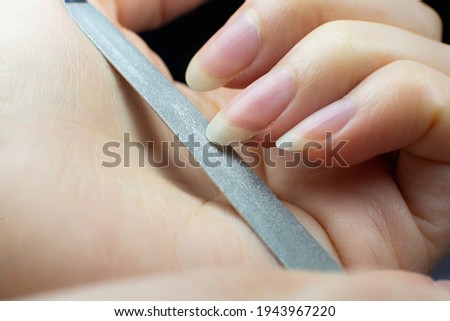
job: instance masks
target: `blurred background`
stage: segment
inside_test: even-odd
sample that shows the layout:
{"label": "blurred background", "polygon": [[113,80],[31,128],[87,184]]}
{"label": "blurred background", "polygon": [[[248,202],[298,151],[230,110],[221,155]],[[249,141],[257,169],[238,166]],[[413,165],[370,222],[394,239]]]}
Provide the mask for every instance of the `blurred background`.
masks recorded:
{"label": "blurred background", "polygon": [[[182,17],[158,30],[141,34],[148,45],[161,56],[168,66],[176,80],[184,82],[184,77],[185,71],[190,60],[193,56],[200,48],[227,20],[240,6],[245,0],[211,0],[195,11],[187,15]],[[444,26],[444,42],[450,43],[450,11],[446,9],[449,1],[441,0],[430,0],[425,2],[434,8],[441,16]],[[450,254],[442,262],[432,274],[435,279],[450,279]]]}

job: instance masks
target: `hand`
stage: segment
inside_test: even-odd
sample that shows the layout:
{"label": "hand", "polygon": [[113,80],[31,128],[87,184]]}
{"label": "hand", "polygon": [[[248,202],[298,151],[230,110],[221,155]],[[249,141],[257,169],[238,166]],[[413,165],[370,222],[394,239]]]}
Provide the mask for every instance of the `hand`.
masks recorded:
{"label": "hand", "polygon": [[[307,58],[320,54],[334,55],[333,49],[345,49],[336,46],[344,44],[348,37],[355,35],[365,36],[355,31],[349,35],[347,30],[342,30],[340,20],[353,20],[377,23],[406,30],[437,41],[441,40],[442,24],[438,15],[421,1],[409,0],[388,1],[366,0],[357,2],[349,0],[336,1],[292,0],[281,1],[247,0],[229,21],[202,49],[194,58],[187,71],[187,80],[190,86],[198,90],[210,90],[225,85],[229,87],[244,88],[265,74],[287,54],[294,55],[300,52],[291,50],[296,46],[304,50],[317,49],[305,57],[299,56],[299,62],[308,62]],[[320,26],[320,34],[314,33],[315,38],[298,45],[300,41]],[[342,39],[338,39],[339,31],[343,31]],[[366,45],[370,39],[366,39],[360,45]],[[309,48],[303,48],[312,43],[316,46]],[[379,47],[379,40],[376,39],[375,47]],[[360,27],[357,23],[348,27]],[[318,56],[317,59],[324,59],[326,56]]]}
{"label": "hand", "polygon": [[[351,165],[352,169],[309,171],[302,168],[283,171],[282,177],[278,170],[268,170],[278,178],[268,180],[275,191],[290,189],[291,193],[283,194],[283,200],[299,205],[324,227],[346,267],[358,257],[358,265],[383,265],[405,267],[414,262],[415,268],[431,266],[405,247],[406,243],[430,253],[447,253],[450,240],[446,228],[449,217],[449,150],[448,138],[450,95],[450,47],[439,42],[441,26],[436,14],[419,1],[338,1],[265,1],[247,1],[226,26],[215,35],[193,59],[187,73],[187,81],[194,89],[207,90],[223,85],[235,88],[246,88],[217,115],[209,126],[207,134],[211,140],[225,145],[237,141],[259,141],[268,136],[276,140],[280,148],[300,151],[322,164],[328,161],[325,146],[347,142],[340,152],[342,162],[333,165]],[[347,227],[351,235],[340,239],[333,232],[338,224]],[[422,243],[406,241],[412,234],[421,235]],[[395,152],[394,161],[387,161],[377,156]],[[375,237],[378,248],[368,250],[365,242],[372,243]],[[375,262],[367,256],[368,252],[377,253]],[[351,238],[364,241],[362,249],[357,242],[350,242]],[[333,132],[331,139],[327,139],[326,132]],[[361,263],[361,257],[366,257],[365,263]]]}
{"label": "hand", "polygon": [[30,297],[34,300],[109,300],[113,301],[124,300],[208,300],[283,300],[287,301],[306,300],[329,300],[333,301],[348,300],[354,301],[367,300],[449,300],[450,284],[445,282],[434,283],[430,278],[417,274],[395,271],[381,271],[352,275],[331,274],[300,271],[253,269],[207,269],[164,274],[84,286],[76,289],[64,289],[53,293]]}
{"label": "hand", "polygon": [[[172,136],[126,83],[117,75],[69,17],[59,0],[29,0],[25,5],[11,0],[0,3],[0,19],[3,31],[0,37],[0,88],[2,141],[0,176],[3,188],[1,192],[0,251],[0,297],[10,297],[120,278],[184,271],[223,268],[271,269],[278,265],[255,235],[226,202],[200,169],[194,168],[179,169],[173,164],[164,169],[140,168],[135,157],[131,168],[102,168],[102,146],[109,141],[121,141],[124,133],[130,133],[133,139],[144,142],[172,141]],[[257,168],[269,185],[286,203],[289,208],[333,255],[348,269],[400,268],[425,273],[448,249],[448,242],[443,242],[441,236],[449,232],[448,217],[435,212],[420,218],[406,209],[386,167],[381,161],[373,161],[343,171]],[[236,95],[236,91],[223,89],[210,93],[200,94],[178,85],[209,119]],[[117,23],[117,16],[129,28],[129,21],[151,21],[150,17],[126,20],[124,12],[136,15],[142,13],[120,5],[117,12],[111,2],[103,1],[101,7]],[[162,71],[168,73],[162,63],[132,31],[123,31]],[[162,152],[156,148],[152,151],[159,156]]]}

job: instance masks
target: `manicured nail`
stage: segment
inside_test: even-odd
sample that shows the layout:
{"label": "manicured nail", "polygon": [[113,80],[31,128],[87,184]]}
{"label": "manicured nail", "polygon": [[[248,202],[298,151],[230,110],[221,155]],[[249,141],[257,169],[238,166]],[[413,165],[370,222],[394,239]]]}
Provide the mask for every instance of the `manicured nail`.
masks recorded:
{"label": "manicured nail", "polygon": [[228,106],[223,109],[214,119],[208,127],[207,132],[207,137],[212,141],[224,145],[228,145],[235,142],[241,142],[250,138],[273,122],[288,106],[292,99],[294,91],[294,80],[291,74],[287,69],[281,68],[277,68],[254,83],[233,99]]}
{"label": "manicured nail", "polygon": [[313,141],[324,141],[326,138],[326,133],[329,132],[335,133],[341,130],[351,119],[353,115],[353,104],[351,100],[346,97],[322,109],[304,120],[298,125],[289,131],[276,142],[277,147],[282,149],[296,151],[303,150],[306,143]]}
{"label": "manicured nail", "polygon": [[252,10],[248,10],[231,19],[216,35],[215,34],[192,60],[188,67],[186,74],[186,81],[191,88],[198,90],[210,90],[218,88],[228,83],[249,66],[256,57],[259,49],[259,31],[256,13]]}

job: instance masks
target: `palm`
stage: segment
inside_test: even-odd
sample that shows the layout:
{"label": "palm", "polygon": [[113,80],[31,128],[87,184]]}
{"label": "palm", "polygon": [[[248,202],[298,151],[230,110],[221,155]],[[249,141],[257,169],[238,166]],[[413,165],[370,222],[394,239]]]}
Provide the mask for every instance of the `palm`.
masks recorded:
{"label": "palm", "polygon": [[[140,99],[120,78],[73,25],[67,20],[67,27],[59,33],[54,25],[53,37],[46,30],[28,39],[29,51],[18,50],[20,43],[9,45],[17,63],[2,66],[2,78],[7,80],[2,87],[2,165],[0,171],[4,188],[1,193],[0,254],[9,260],[0,260],[0,296],[23,293],[102,279],[203,267],[272,266],[277,264],[265,247],[228,204],[200,169],[191,167],[180,169],[173,165],[161,170],[153,167],[102,168],[102,146],[109,141],[121,141],[124,132],[131,133],[131,137],[142,142],[172,140],[171,135]],[[346,268],[375,268],[386,267],[425,271],[437,260],[437,256],[428,256],[424,238],[396,186],[388,166],[377,159],[350,169],[260,168],[260,172],[271,189],[286,203],[288,207],[330,251],[335,251]],[[234,94],[223,89],[210,94],[199,95],[184,88],[183,90],[209,118]]]}

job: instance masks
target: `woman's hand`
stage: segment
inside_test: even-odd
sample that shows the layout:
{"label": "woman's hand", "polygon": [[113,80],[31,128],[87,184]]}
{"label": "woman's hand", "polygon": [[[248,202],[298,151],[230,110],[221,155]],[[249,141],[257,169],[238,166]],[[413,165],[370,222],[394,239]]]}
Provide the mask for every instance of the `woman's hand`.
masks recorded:
{"label": "woman's hand", "polygon": [[[0,176],[3,187],[0,192],[0,297],[11,297],[134,276],[154,277],[162,273],[189,275],[194,270],[244,268],[252,270],[277,268],[278,264],[256,236],[224,199],[200,168],[178,168],[173,161],[173,150],[166,154],[159,147],[161,142],[174,140],[172,135],[124,80],[120,78],[70,18],[59,0],[30,0],[25,3],[6,0],[0,3],[0,141],[2,145]],[[419,174],[409,175],[407,166],[399,167],[398,187],[391,170],[383,161],[374,159],[346,169],[335,170],[258,166],[257,171],[297,218],[303,223],[327,250],[349,270],[392,268],[426,273],[448,251],[450,244],[445,237],[450,231],[448,204],[443,196],[448,187],[444,174],[448,172],[446,163],[413,158],[424,163]],[[155,143],[145,151],[153,153],[155,160],[165,156],[169,163],[166,168],[140,167],[138,154],[132,153],[130,167],[105,168],[101,165],[106,156],[101,152],[108,141],[123,142],[124,133],[129,133],[134,141]],[[209,119],[240,91],[224,89],[201,94],[177,85]],[[149,27],[141,11],[105,0],[96,2],[115,23],[137,29]],[[162,62],[133,32],[124,28],[124,32],[143,53],[169,76]],[[413,203],[405,201],[404,195],[420,190],[420,196],[412,201],[425,208],[412,207]],[[438,135],[429,135],[431,146],[446,142]],[[438,71],[430,71],[431,79],[443,78]],[[337,85],[348,84],[339,77]],[[425,176],[426,181],[414,182]],[[281,164],[283,157],[275,158]],[[434,175],[440,179],[430,179]]]}
{"label": "woman's hand", "polygon": [[[211,140],[225,145],[235,142],[276,140],[277,146],[286,150],[302,151],[309,164],[352,168],[313,171],[302,168],[284,170],[280,180],[279,168],[267,170],[278,179],[267,178],[274,190],[292,189],[282,197],[310,213],[332,235],[337,220],[349,228],[356,239],[361,239],[357,227],[361,226],[361,234],[371,230],[363,239],[377,238],[378,249],[373,252],[383,254],[373,261],[367,257],[367,249],[362,249],[346,238],[330,236],[346,267],[358,257],[359,265],[373,266],[383,262],[405,267],[412,263],[422,265],[405,245],[424,249],[428,253],[447,253],[450,242],[445,226],[449,225],[450,161],[450,146],[448,139],[450,124],[450,46],[440,43],[441,24],[435,12],[419,1],[253,1],[249,0],[230,20],[195,56],[187,72],[187,79],[192,88],[206,90],[223,85],[244,89],[212,120],[207,133]],[[339,147],[339,161],[334,161],[327,155],[334,146]],[[398,151],[397,159],[386,161],[378,156]],[[423,243],[405,241],[418,231]],[[291,188],[300,182],[302,188]],[[361,257],[369,260],[361,264]]]}

